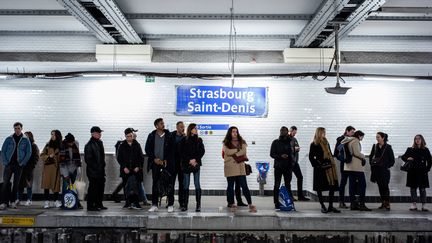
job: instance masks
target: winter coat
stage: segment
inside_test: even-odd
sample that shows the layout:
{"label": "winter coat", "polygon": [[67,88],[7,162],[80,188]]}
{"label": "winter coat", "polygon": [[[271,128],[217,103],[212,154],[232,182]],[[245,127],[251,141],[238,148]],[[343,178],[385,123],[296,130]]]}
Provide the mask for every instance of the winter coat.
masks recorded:
{"label": "winter coat", "polygon": [[84,158],[86,165],[87,163],[86,171],[87,177],[92,178],[104,178],[105,176],[105,168],[106,164],[105,159],[105,155],[103,143],[101,140],[97,140],[93,138],[91,138],[85,146],[84,151]]}
{"label": "winter coat", "polygon": [[247,145],[243,144],[241,149],[233,148],[228,148],[228,147],[224,145],[223,147],[224,161],[224,176],[227,177],[239,176],[246,175],[245,164],[244,162],[239,162],[241,163],[236,162],[236,161],[233,156],[246,156],[247,152]]}
{"label": "winter coat", "polygon": [[74,142],[71,148],[72,148],[72,160],[70,156],[70,151],[66,141],[63,141],[62,146],[60,152],[60,174],[64,177],[68,177],[77,170],[78,167],[81,167],[82,163],[81,162],[81,158],[79,150],[78,145]]}
{"label": "winter coat", "polygon": [[181,141],[177,141],[177,131],[174,131],[170,133],[173,140],[174,152],[173,158],[175,165],[175,169],[177,172],[181,171],[182,166],[181,165],[181,157],[180,144],[182,140],[183,140],[185,136],[182,136],[180,140]]}
{"label": "winter coat", "polygon": [[[274,168],[280,170],[288,169],[292,168],[295,162],[293,157],[294,153],[294,149],[292,146],[292,141],[291,137],[288,137],[284,138],[280,138],[273,141],[271,147],[270,151],[270,155],[274,160]],[[288,158],[282,158],[283,153],[284,154],[288,154]]]}
{"label": "winter coat", "polygon": [[[143,181],[143,173],[144,155],[140,144],[134,139],[130,146],[127,141],[123,141],[120,145],[117,152],[117,160],[120,165],[120,173],[121,177],[126,177],[134,173],[136,178],[139,182]],[[125,168],[129,169],[130,173],[127,175],[124,171]],[[134,172],[134,169],[138,167],[139,168],[139,172]]]}
{"label": "winter coat", "polygon": [[[389,184],[391,175],[390,174],[390,168],[395,164],[395,158],[393,150],[391,145],[386,143],[380,148],[378,144],[373,144],[371,152],[369,156],[369,161],[371,165],[371,176],[370,181],[376,183],[381,184],[386,183],[384,184]],[[374,159],[379,161],[376,165],[373,165],[373,161]]]}
{"label": "winter coat", "polygon": [[[173,173],[175,170],[175,165],[174,156],[175,148],[173,139],[169,130],[165,129],[164,132],[165,132],[164,147],[164,160],[168,160],[167,161],[166,169],[170,172]],[[155,142],[156,130],[154,130],[148,135],[147,140],[145,146],[145,150],[146,154],[148,157],[148,163],[147,170],[150,171],[153,167],[153,165],[157,166],[154,162],[155,156]],[[163,166],[157,165],[158,167],[162,167]]]}
{"label": "winter coat", "polygon": [[411,161],[413,165],[412,169],[407,172],[407,179],[406,186],[408,187],[415,188],[419,187],[420,188],[429,188],[429,183],[428,174],[432,166],[431,154],[428,148],[420,149],[422,148],[416,148],[408,147],[402,158],[403,161],[407,162],[409,157],[411,157],[415,160]]}
{"label": "winter coat", "polygon": [[[41,161],[43,161],[42,181],[41,186],[42,189],[50,189],[54,192],[60,192],[60,173],[59,169],[60,153],[60,148],[54,148],[49,146],[49,143],[47,143],[42,152],[40,156]],[[54,157],[50,157],[51,154]]]}
{"label": "winter coat", "polygon": [[[25,166],[30,158],[30,157],[32,153],[31,147],[32,149],[31,143],[27,136],[23,133],[22,136],[18,143],[18,147],[17,154],[18,159],[17,159],[20,166]],[[1,152],[2,160],[3,164],[5,167],[10,163],[14,153],[16,144],[13,135],[10,135],[10,136],[6,138],[2,146]]]}
{"label": "winter coat", "polygon": [[32,154],[28,162],[23,168],[19,185],[20,185],[20,189],[27,187],[27,181],[31,181],[31,180],[33,177],[33,172],[37,163],[39,160],[40,156],[40,152],[38,146],[34,143],[32,143]]}
{"label": "winter coat", "polygon": [[[320,168],[320,165],[323,160],[324,162],[324,152],[320,144],[315,144],[313,141],[310,145],[309,155],[309,159],[311,164],[313,168],[313,190],[316,191],[325,191],[332,190],[337,191],[339,187],[338,184],[334,185],[330,185],[327,179],[326,170]],[[332,164],[332,166],[337,166],[334,164]],[[329,147],[329,151],[330,149],[330,145]]]}
{"label": "winter coat", "polygon": [[[196,136],[194,136],[189,138],[185,137],[181,140],[180,145],[180,151],[181,163],[182,171],[185,173],[190,173],[199,169],[202,165],[202,157],[204,156],[205,152],[205,148],[202,139]],[[199,168],[195,168],[191,166],[190,167],[189,161],[193,159],[195,159],[198,164],[199,165],[195,166]]]}
{"label": "winter coat", "polygon": [[341,144],[345,144],[348,143],[349,152],[351,153],[352,157],[352,161],[349,163],[345,163],[344,167],[344,171],[364,172],[364,163],[365,155],[361,153],[361,146],[360,141],[358,138],[354,137],[347,137],[342,140]]}
{"label": "winter coat", "polygon": [[295,137],[291,137],[290,135],[291,141],[291,146],[293,154],[293,164],[298,163],[299,159],[299,151],[297,151],[296,152],[295,147],[300,147],[298,141]]}

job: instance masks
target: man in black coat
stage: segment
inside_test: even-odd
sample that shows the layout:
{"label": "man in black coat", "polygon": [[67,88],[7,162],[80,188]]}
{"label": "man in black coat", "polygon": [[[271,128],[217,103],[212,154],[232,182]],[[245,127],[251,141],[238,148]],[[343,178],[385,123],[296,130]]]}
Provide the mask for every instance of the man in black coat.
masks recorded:
{"label": "man in black coat", "polygon": [[291,185],[293,162],[293,151],[291,143],[291,138],[288,134],[288,128],[284,126],[280,128],[280,134],[279,138],[273,141],[271,147],[270,155],[274,160],[274,176],[275,178],[273,194],[274,194],[274,200],[275,208],[279,209],[280,206],[279,201],[279,189],[281,182],[282,176],[284,177],[284,181],[285,185],[289,192],[292,198]]}
{"label": "man in black coat", "polygon": [[297,133],[297,127],[295,126],[291,126],[289,130],[289,135],[291,139],[291,146],[293,150],[293,168],[292,170],[297,179],[297,196],[299,201],[309,201],[310,199],[305,197],[303,193],[303,177],[299,163],[299,155],[300,147],[298,141],[295,137]]}
{"label": "man in black coat", "polygon": [[126,203],[123,208],[127,208],[140,209],[139,200],[138,193],[139,195],[139,187],[143,179],[142,169],[144,161],[144,156],[140,145],[134,138],[134,132],[132,128],[128,128],[124,131],[126,139],[123,143],[120,144],[117,154],[117,159],[120,165],[120,174],[122,178],[123,182],[126,200]]}
{"label": "man in black coat", "polygon": [[[173,140],[171,137],[171,133],[165,127],[164,122],[162,118],[159,118],[154,121],[154,125],[156,129],[148,135],[145,147],[145,151],[148,157],[148,171],[152,170],[152,179],[153,183],[152,188],[152,206],[149,210],[149,212],[154,212],[158,210],[158,201],[159,195],[158,184],[162,174],[162,170],[165,169],[173,176],[175,169],[175,164],[173,159],[174,153],[174,145]],[[174,210],[173,203],[174,205],[174,182],[171,175],[172,182],[170,183],[171,187],[168,194],[168,212],[173,212]]]}
{"label": "man in black coat", "polygon": [[[345,189],[348,179],[349,172],[348,171],[344,171],[344,162],[340,162],[340,169],[341,177],[339,189],[339,208],[348,208],[344,201],[345,197]],[[356,130],[353,126],[347,126],[345,130],[344,134],[337,138],[333,156],[337,158],[339,154],[338,147],[341,143],[344,138],[347,137],[352,137]]]}
{"label": "man in black coat", "polygon": [[180,206],[181,207],[185,205],[181,205],[184,203],[184,194],[185,196],[183,185],[183,178],[184,180],[183,172],[181,167],[180,144],[181,140],[185,137],[185,127],[183,122],[179,120],[176,124],[176,131],[171,132],[171,136],[174,142],[174,146],[175,152],[174,151],[175,170],[173,176],[173,180],[175,181],[177,176],[178,180],[178,199]]}
{"label": "man in black coat", "polygon": [[93,126],[90,131],[92,136],[88,142],[85,146],[84,153],[85,161],[87,165],[86,171],[89,183],[88,191],[87,196],[87,211],[93,211],[106,210],[107,208],[103,206],[102,202],[103,200],[105,181],[105,164],[106,166],[104,147],[103,143],[100,139],[103,131],[99,127]]}

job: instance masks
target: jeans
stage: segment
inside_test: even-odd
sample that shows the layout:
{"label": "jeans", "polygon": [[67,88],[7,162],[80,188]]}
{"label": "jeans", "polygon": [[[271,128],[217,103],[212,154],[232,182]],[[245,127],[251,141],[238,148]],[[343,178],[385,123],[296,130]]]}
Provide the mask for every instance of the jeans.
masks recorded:
{"label": "jeans", "polygon": [[366,181],[364,172],[350,171],[349,172],[349,187],[350,203],[355,203],[356,199],[356,192],[358,189],[359,198],[359,202],[361,205],[364,204],[365,200],[366,186]]}
{"label": "jeans", "polygon": [[348,177],[349,173],[350,172],[344,171],[344,163],[340,163],[340,168],[341,178],[339,190],[339,202],[344,202],[345,200],[345,188],[348,181]]}
{"label": "jeans", "polygon": [[[10,164],[5,167],[4,166],[3,179],[3,184],[2,189],[1,191],[2,195],[9,195],[10,198],[3,198],[2,202],[0,203],[4,203],[15,202],[17,198],[18,188],[22,171],[22,167],[17,164],[19,163],[12,163],[14,164]],[[12,176],[13,173],[13,182],[11,194],[8,193],[9,188],[8,187]]]}
{"label": "jeans", "polygon": [[[420,194],[420,199],[421,203],[426,203],[426,189],[424,188],[419,188]],[[410,188],[412,202],[417,202],[417,188]]]}
{"label": "jeans", "polygon": [[139,186],[139,194],[141,201],[146,202],[147,202],[147,198],[145,190],[143,183],[142,181]]}
{"label": "jeans", "polygon": [[228,181],[227,190],[227,200],[229,205],[235,204],[234,203],[234,185],[237,179],[242,189],[244,196],[245,196],[248,203],[248,204],[252,204],[251,196],[247,183],[246,176],[244,175],[240,176],[237,176],[227,177],[227,183]]}
{"label": "jeans", "polygon": [[282,178],[282,175],[284,178],[284,182],[285,186],[290,194],[291,198],[293,197],[291,189],[292,172],[292,168],[274,168],[274,175],[275,179],[273,193],[275,207],[279,206],[279,191]]}
{"label": "jeans", "polygon": [[[198,172],[193,172],[194,182],[195,190],[201,190],[200,183],[200,170],[196,171]],[[184,173],[183,176],[183,190],[189,190],[190,180],[190,174],[192,173]]]}

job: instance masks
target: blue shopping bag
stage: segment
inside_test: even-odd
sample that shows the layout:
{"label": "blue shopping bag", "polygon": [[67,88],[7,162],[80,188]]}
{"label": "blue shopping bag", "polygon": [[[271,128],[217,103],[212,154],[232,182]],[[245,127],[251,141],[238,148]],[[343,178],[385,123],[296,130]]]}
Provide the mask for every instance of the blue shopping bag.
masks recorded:
{"label": "blue shopping bag", "polygon": [[280,187],[279,194],[279,198],[280,210],[283,211],[295,211],[295,208],[294,203],[292,197],[289,192],[287,188],[283,185]]}

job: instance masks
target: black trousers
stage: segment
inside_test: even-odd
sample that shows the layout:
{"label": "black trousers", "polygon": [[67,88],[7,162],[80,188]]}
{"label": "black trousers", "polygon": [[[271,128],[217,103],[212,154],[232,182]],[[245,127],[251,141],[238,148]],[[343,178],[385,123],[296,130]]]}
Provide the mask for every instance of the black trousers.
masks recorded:
{"label": "black trousers", "polygon": [[176,168],[176,170],[173,176],[173,181],[175,182],[177,177],[178,181],[178,201],[181,206],[182,204],[185,200],[184,179],[184,174],[181,169],[182,168]]}
{"label": "black trousers", "polygon": [[381,181],[382,182],[378,181],[377,183],[378,185],[380,196],[382,201],[389,201],[390,199],[390,195],[389,184],[386,183]]}
{"label": "black trousers", "polygon": [[89,185],[87,195],[87,208],[99,208],[103,206],[103,202],[102,204],[103,199],[105,182],[105,177],[96,178],[92,177],[88,177],[89,183]]}
{"label": "black trousers", "polygon": [[[159,196],[158,183],[160,179],[161,175],[161,168],[157,165],[154,164],[152,168],[152,183],[153,181],[152,188],[152,204],[153,206],[157,206],[158,204]],[[172,182],[172,187],[169,192],[168,197],[168,206],[173,206],[174,204],[174,182],[173,176],[171,176]]]}
{"label": "black trousers", "polygon": [[[19,183],[21,178],[22,171],[22,167],[17,164],[19,163],[11,163],[4,167],[3,176],[3,182],[1,190],[2,195],[2,200],[0,203],[3,203],[8,204],[9,202],[13,202],[17,199],[17,195]],[[12,190],[10,194],[9,192],[10,188],[10,181],[12,177],[13,174],[13,179]]]}
{"label": "black trousers", "polygon": [[295,163],[293,167],[292,171],[296,177],[297,179],[297,196],[300,198],[304,197],[303,192],[303,186],[302,188],[303,182],[303,176],[300,167],[298,163]]}
{"label": "black trousers", "polygon": [[281,182],[282,176],[284,177],[284,181],[285,185],[289,192],[291,197],[292,197],[291,185],[292,175],[292,168],[274,168],[274,175],[275,179],[274,186],[273,194],[274,198],[274,202],[275,206],[279,206],[279,190]]}

